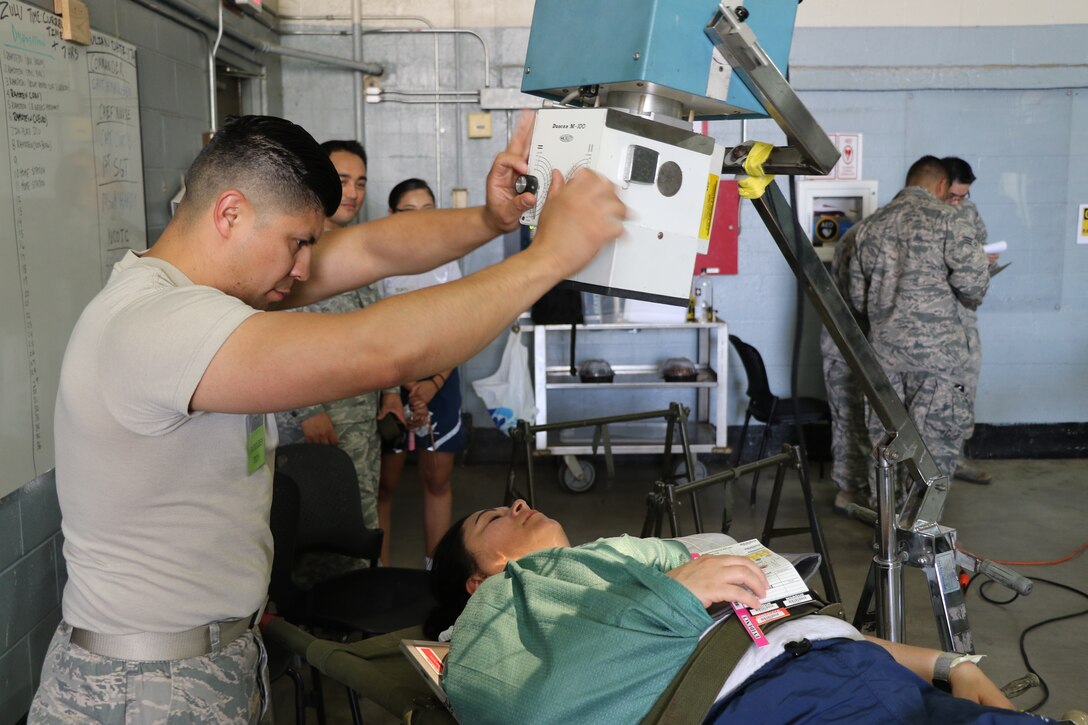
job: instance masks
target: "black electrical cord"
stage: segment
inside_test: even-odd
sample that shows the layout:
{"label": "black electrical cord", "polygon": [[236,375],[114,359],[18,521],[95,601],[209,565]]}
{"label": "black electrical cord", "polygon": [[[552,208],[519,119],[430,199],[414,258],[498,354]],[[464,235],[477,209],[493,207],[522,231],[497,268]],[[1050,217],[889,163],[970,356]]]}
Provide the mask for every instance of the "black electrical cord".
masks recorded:
{"label": "black electrical cord", "polygon": [[[1079,611],[1046,619],[1029,626],[1022,631],[1019,638],[1019,650],[1026,669],[1039,678],[1039,686],[1043,693],[1042,698],[1032,706],[1023,710],[1032,714],[1048,701],[1050,693],[1049,688],[1041,674],[1032,666],[1027,653],[1025,642],[1027,635],[1040,627],[1080,616],[1088,615],[1088,608]],[[986,594],[989,587],[997,584],[991,580],[986,580],[979,585],[979,596],[983,601],[1000,606],[1008,605],[1020,598],[1020,593],[1014,593],[1009,599],[997,599]],[[1033,577],[1028,577],[1032,582],[1043,583],[1069,591],[1088,599],[1088,592],[1051,580]],[[976,578],[981,575],[975,574],[968,581],[964,589],[965,596]]]}

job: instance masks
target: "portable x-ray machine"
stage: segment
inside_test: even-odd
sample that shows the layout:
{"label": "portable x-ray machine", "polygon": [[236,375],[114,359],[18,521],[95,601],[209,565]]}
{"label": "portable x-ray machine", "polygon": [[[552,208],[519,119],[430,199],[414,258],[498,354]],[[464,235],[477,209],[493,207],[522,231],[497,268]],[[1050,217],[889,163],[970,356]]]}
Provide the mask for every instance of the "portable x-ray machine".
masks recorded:
{"label": "portable x-ray machine", "polygon": [[[625,222],[625,233],[570,280],[573,286],[594,292],[686,305],[695,255],[706,250],[719,174],[823,175],[838,161],[838,152],[780,72],[789,54],[797,0],[747,0],[746,6],[697,0],[551,0],[536,3],[522,90],[560,102],[560,106],[539,111],[529,161],[531,172],[518,180],[518,191],[536,191],[540,204],[523,216],[522,222],[534,226],[554,167],[569,175],[584,166],[614,181],[633,215]],[[857,509],[876,523],[875,554],[854,623],[861,624],[874,604],[877,635],[900,643],[903,639],[902,566],[912,566],[925,572],[942,648],[968,653],[974,649],[957,568],[983,573],[1025,595],[1032,582],[1003,567],[956,550],[956,531],[939,524],[950,480],[938,470],[919,433],[778,186],[772,183],[752,202],[860,383],[887,433],[874,452],[880,484],[878,514]],[[693,119],[761,118],[771,116],[787,137],[787,146],[773,147],[761,164],[754,158],[768,150],[746,141],[728,149],[690,130]],[[894,466],[904,465],[911,482],[904,505],[896,512]]]}

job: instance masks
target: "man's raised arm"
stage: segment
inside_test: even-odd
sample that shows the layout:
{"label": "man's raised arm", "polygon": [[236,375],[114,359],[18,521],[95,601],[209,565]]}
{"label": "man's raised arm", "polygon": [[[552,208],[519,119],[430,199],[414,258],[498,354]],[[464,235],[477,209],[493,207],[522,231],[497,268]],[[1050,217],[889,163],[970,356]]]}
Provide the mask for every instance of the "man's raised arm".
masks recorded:
{"label": "man's raised arm", "polygon": [[296,287],[280,307],[300,306],[394,275],[423,273],[453,259],[458,259],[499,235],[517,228],[520,215],[536,203],[536,196],[530,193],[516,194],[513,186],[517,176],[528,172],[527,159],[534,117],[528,112],[523,115],[507,148],[497,156],[487,178],[487,202],[485,206],[462,209],[423,210],[410,214],[397,214],[324,234],[314,249],[309,280]]}
{"label": "man's raised arm", "polygon": [[[355,312],[342,314],[264,313],[251,316],[227,339],[204,374],[191,401],[191,410],[227,412],[271,412],[342,398],[420,378],[462,363],[488,344],[556,283],[583,267],[607,243],[621,235],[626,211],[610,182],[592,172],[582,170],[566,184],[556,170],[534,243],[525,251],[460,280],[396,296]],[[423,212],[399,215],[413,218]]]}

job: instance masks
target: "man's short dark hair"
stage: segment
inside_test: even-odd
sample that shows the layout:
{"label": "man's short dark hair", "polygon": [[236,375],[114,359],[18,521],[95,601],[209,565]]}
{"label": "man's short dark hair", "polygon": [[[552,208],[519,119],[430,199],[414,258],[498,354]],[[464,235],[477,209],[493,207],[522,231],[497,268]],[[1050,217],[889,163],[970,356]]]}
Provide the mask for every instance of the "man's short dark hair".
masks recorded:
{"label": "man's short dark hair", "polygon": [[364,165],[368,165],[367,156],[364,148],[358,141],[352,140],[329,140],[319,144],[330,157],[332,153],[339,151],[348,152],[357,156],[363,161]]}
{"label": "man's short dark hair", "polygon": [[940,159],[931,155],[925,155],[912,164],[907,173],[906,186],[922,185],[943,180],[950,182],[949,172]]}
{"label": "man's short dark hair", "polygon": [[302,127],[281,118],[253,115],[229,118],[198,155],[186,174],[186,193],[177,214],[182,215],[187,209],[203,209],[225,190],[234,188],[258,199],[270,199],[282,210],[289,213],[307,209],[322,210],[328,217],[340,206],[341,186],[338,175],[326,152]]}
{"label": "man's short dark hair", "polygon": [[961,183],[967,185],[971,184],[977,179],[969,163],[958,157],[950,157],[945,157],[941,160],[948,171],[951,183]]}

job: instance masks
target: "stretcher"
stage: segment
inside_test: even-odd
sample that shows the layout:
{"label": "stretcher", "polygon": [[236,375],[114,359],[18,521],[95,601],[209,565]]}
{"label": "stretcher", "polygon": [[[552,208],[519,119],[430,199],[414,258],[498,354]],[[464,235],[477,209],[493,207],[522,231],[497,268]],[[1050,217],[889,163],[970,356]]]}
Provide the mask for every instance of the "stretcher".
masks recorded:
{"label": "stretcher", "polygon": [[456,725],[456,719],[434,695],[400,649],[402,639],[424,639],[422,625],[351,643],[345,643],[317,638],[283,619],[272,619],[263,628],[264,638],[301,658],[317,670],[332,679],[347,686],[392,714],[399,716],[405,725]]}

